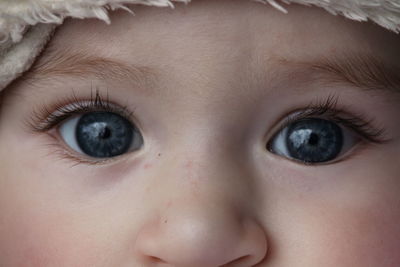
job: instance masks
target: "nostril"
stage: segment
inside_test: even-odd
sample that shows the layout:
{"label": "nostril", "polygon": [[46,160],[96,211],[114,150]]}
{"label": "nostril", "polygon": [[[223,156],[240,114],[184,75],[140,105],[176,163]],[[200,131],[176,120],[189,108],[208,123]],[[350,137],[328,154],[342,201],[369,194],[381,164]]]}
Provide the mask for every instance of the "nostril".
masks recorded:
{"label": "nostril", "polygon": [[165,264],[167,263],[163,260],[157,257],[153,256],[147,256],[147,257],[151,263],[161,263]]}
{"label": "nostril", "polygon": [[241,267],[248,266],[248,263],[246,266],[246,264],[249,260],[251,257],[250,255],[246,255],[234,260],[220,266],[221,267]]}

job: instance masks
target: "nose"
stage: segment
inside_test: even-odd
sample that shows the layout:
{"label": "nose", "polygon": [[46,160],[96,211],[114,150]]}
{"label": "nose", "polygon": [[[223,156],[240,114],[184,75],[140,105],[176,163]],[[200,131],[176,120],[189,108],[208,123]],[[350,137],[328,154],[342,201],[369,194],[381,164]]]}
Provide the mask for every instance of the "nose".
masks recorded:
{"label": "nose", "polygon": [[[210,170],[211,166],[206,170],[202,168],[193,168],[188,175],[181,177],[188,179],[195,179],[196,190],[191,189],[193,182],[180,184],[166,183],[162,184],[164,192],[172,192],[176,194],[164,197],[162,203],[156,203],[160,208],[153,221],[144,223],[137,236],[135,246],[137,254],[144,266],[183,267],[249,267],[257,265],[265,259],[268,247],[266,234],[262,226],[243,204],[252,197],[246,193],[246,187],[241,185],[238,179],[245,182],[246,177],[240,177],[231,170],[225,172],[218,163],[220,171]],[[169,190],[173,185],[175,189]]]}
{"label": "nose", "polygon": [[142,262],[145,262],[145,266],[204,267],[217,267],[221,266],[232,267],[249,267],[254,266],[263,260],[267,251],[267,245],[265,234],[260,226],[255,221],[250,219],[242,220],[238,218],[233,218],[226,212],[207,214],[203,212],[188,207],[186,210],[180,210],[181,215],[162,220],[153,225],[148,225],[142,229],[136,242],[140,247],[138,248]]}

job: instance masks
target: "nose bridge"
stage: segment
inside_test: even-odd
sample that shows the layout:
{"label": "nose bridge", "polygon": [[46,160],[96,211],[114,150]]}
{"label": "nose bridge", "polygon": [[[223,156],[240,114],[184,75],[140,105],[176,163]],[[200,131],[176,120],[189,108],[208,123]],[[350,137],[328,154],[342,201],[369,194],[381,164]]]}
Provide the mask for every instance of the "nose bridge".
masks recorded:
{"label": "nose bridge", "polygon": [[250,165],[246,156],[245,149],[239,145],[232,145],[230,142],[216,136],[203,136],[182,145],[171,158],[165,169],[168,174],[168,179],[173,180],[172,184],[177,187],[179,192],[184,196],[203,198],[210,201],[217,201],[217,198],[222,198],[218,201],[228,201],[245,202],[245,200],[239,200],[240,196],[251,195],[252,178]]}

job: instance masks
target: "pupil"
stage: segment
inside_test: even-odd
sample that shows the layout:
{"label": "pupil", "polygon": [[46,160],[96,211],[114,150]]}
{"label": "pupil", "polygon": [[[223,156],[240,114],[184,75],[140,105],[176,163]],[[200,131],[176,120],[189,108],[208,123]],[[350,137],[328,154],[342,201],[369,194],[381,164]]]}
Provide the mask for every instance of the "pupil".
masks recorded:
{"label": "pupil", "polygon": [[318,145],[319,139],[318,135],[314,133],[311,134],[308,144],[309,142],[309,145],[315,146]]}
{"label": "pupil", "polygon": [[109,127],[104,127],[104,128],[100,130],[99,137],[99,138],[103,139],[107,139],[111,137],[111,129],[110,131]]}

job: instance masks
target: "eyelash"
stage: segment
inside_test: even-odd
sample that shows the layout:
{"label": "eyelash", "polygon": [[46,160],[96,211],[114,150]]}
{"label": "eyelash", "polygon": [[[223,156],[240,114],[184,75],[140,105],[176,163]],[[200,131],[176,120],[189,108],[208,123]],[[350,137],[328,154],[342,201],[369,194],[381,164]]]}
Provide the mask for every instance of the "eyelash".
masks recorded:
{"label": "eyelash", "polygon": [[[49,107],[43,105],[40,109],[33,111],[32,115],[26,122],[29,128],[35,132],[42,133],[49,131],[71,116],[80,115],[85,113],[101,111],[115,113],[125,118],[136,125],[132,120],[134,116],[134,111],[130,111],[129,106],[122,106],[109,102],[108,90],[105,101],[97,88],[95,94],[91,90],[91,95],[88,101],[79,100],[73,91],[72,96],[61,99],[53,105]],[[373,126],[373,121],[367,119],[360,114],[354,115],[340,108],[338,104],[339,96],[331,95],[323,101],[315,104],[311,102],[308,107],[289,113],[293,115],[287,115],[283,123],[276,132],[280,132],[291,124],[302,119],[320,117],[327,119],[344,126],[354,131],[359,135],[371,143],[382,144],[389,142],[391,140],[385,139],[385,129]],[[84,159],[67,152],[57,143],[53,145],[58,148],[58,152],[64,158],[71,159],[78,164],[82,163],[96,165],[111,161],[113,159],[96,160]]]}
{"label": "eyelash", "polygon": [[[72,91],[72,95],[68,97],[60,99],[50,106],[44,104],[38,109],[33,111],[31,116],[25,121],[25,123],[29,129],[33,130],[34,133],[44,133],[48,132],[70,117],[98,111],[115,113],[126,119],[134,125],[138,126],[132,119],[134,115],[135,108],[132,112],[127,105],[123,106],[115,104],[110,101],[108,91],[107,92],[105,100],[98,89],[95,90],[95,95],[91,89],[90,100],[80,100]],[[52,147],[52,155],[57,155],[61,160],[66,159],[68,163],[73,163],[72,167],[82,164],[95,165],[101,165],[115,160],[115,158],[107,159],[93,159],[77,156],[75,152],[70,152],[60,145],[59,140],[47,145]],[[58,139],[55,136],[51,135],[54,139]]]}
{"label": "eyelash", "polygon": [[105,101],[97,88],[94,96],[92,89],[90,99],[86,101],[79,100],[75,93],[72,93],[72,96],[58,101],[51,107],[42,106],[38,111],[34,111],[32,117],[29,119],[28,124],[35,132],[45,132],[50,130],[58,125],[65,120],[75,115],[80,115],[84,113],[95,112],[101,111],[106,112],[115,113],[125,118],[133,124],[134,124],[131,118],[134,117],[134,111],[129,110],[128,106],[121,106],[110,102],[108,91]]}
{"label": "eyelash", "polygon": [[367,118],[361,114],[352,115],[352,113],[346,111],[346,109],[338,107],[339,97],[335,95],[329,95],[329,96],[316,104],[312,103],[308,105],[308,107],[291,113],[292,115],[287,116],[283,123],[279,128],[277,132],[281,131],[293,123],[300,120],[310,118],[324,118],[343,126],[344,126],[352,130],[369,142],[377,144],[383,144],[389,142],[389,139],[385,138],[386,132],[385,128],[381,127],[380,128],[375,126],[373,120]]}

